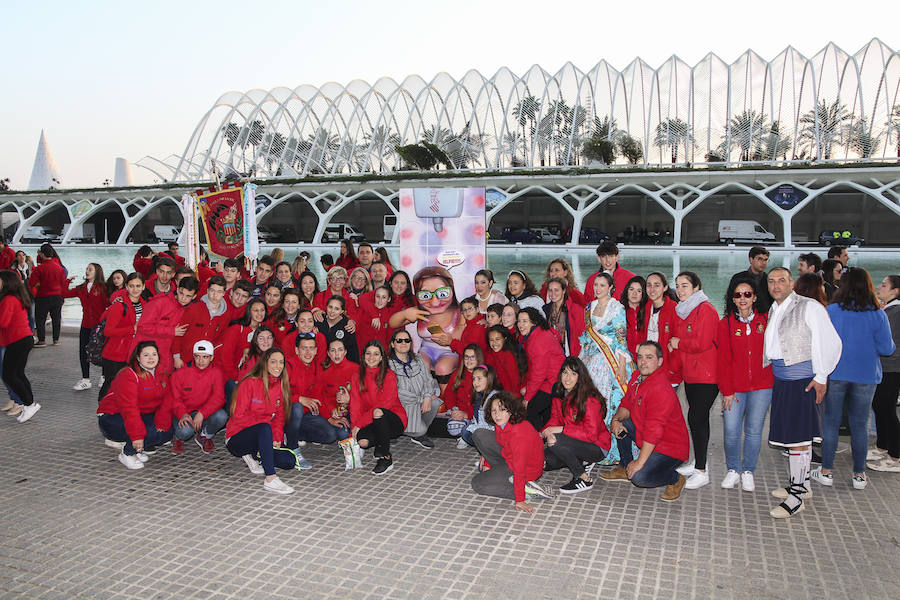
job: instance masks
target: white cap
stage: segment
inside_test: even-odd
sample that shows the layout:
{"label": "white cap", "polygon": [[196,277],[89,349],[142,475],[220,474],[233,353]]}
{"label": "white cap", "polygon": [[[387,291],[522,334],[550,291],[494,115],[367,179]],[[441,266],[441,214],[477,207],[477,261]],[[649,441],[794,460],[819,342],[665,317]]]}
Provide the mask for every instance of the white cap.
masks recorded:
{"label": "white cap", "polygon": [[214,356],[213,344],[206,340],[200,340],[194,344],[193,349],[193,354],[207,354],[211,356]]}

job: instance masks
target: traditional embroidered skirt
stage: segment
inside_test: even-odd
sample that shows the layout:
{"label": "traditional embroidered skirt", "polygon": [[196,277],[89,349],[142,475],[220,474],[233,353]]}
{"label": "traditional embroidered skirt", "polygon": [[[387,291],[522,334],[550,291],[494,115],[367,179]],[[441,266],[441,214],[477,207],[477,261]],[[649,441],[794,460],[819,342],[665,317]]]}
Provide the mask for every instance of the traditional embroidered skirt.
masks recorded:
{"label": "traditional embroidered skirt", "polygon": [[806,378],[798,380],[782,380],[776,377],[774,381],[770,417],[769,443],[782,446],[803,446],[821,440],[820,418],[815,400],[815,390],[804,391],[813,378]]}

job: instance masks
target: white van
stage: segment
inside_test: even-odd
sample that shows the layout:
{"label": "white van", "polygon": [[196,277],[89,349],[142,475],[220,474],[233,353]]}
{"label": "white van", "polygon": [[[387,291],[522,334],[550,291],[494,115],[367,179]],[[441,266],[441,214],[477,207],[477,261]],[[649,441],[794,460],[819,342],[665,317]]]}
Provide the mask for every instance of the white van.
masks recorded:
{"label": "white van", "polygon": [[153,227],[153,232],[150,236],[150,243],[160,243],[177,242],[178,240],[181,228],[176,226],[168,225],[157,225]]}
{"label": "white van", "polygon": [[327,225],[322,236],[322,243],[331,243],[336,242],[342,239],[346,239],[355,243],[365,240],[365,236],[354,228],[352,225],[344,223],[332,223]]}
{"label": "white van", "polygon": [[774,242],[776,238],[774,234],[769,232],[760,224],[756,221],[750,220],[720,220],[718,224],[718,240],[720,243],[729,244],[737,242],[756,243],[764,244]]}

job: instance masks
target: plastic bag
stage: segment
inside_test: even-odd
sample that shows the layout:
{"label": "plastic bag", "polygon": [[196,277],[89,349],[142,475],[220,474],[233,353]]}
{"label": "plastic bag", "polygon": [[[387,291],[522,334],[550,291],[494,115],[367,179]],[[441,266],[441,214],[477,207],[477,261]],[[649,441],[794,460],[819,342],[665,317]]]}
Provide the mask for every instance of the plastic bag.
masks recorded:
{"label": "plastic bag", "polygon": [[349,438],[339,441],[345,460],[345,469],[346,471],[362,468],[363,451],[356,441],[353,437],[349,437]]}

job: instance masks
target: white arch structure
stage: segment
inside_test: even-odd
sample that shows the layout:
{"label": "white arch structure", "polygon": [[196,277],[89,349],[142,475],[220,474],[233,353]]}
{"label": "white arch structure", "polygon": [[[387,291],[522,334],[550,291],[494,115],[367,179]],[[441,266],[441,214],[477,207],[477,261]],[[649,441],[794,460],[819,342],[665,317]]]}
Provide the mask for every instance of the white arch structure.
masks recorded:
{"label": "white arch structure", "polygon": [[183,153],[160,161],[147,157],[138,162],[169,182],[210,180],[213,166],[259,177],[387,173],[403,168],[393,147],[428,140],[447,152],[455,169],[557,168],[588,164],[581,149],[606,118],[616,124],[601,131],[614,143],[629,134],[642,150],[641,166],[723,164],[785,164],[794,161],[859,161],[896,160],[900,152],[900,54],[875,38],[852,55],[831,42],[809,59],[790,46],[769,61],[749,50],[729,64],[711,52],[692,68],[675,55],[655,69],[638,57],[620,71],[602,60],[586,72],[569,62],[553,74],[536,65],[520,76],[503,67],[489,78],[472,69],[457,80],[443,72],[428,81],[414,74],[399,82],[384,77],[371,84],[357,79],[344,86],[337,83],[224,93],[199,121]]}

